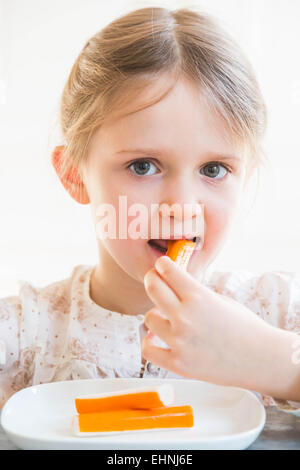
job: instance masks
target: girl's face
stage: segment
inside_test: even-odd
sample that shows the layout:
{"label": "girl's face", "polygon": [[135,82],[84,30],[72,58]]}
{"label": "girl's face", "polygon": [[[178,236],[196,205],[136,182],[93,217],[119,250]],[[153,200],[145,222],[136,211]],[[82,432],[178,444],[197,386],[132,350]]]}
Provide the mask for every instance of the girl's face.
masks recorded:
{"label": "girl's face", "polygon": [[[129,237],[118,239],[119,196],[127,196],[127,210],[121,217],[127,217],[127,227],[135,217],[127,216],[131,204],[139,203],[148,209],[148,215],[152,204],[180,205],[183,211],[184,204],[203,205],[205,226],[204,243],[202,249],[195,252],[190,261],[188,271],[200,280],[206,268],[214,260],[224,243],[234,218],[242,195],[246,174],[244,155],[238,151],[225,135],[224,122],[212,112],[201,97],[198,90],[188,81],[181,79],[167,96],[157,103],[145,109],[107,123],[96,132],[90,142],[88,159],[83,169],[83,178],[90,200],[95,226],[99,221],[99,207],[104,203],[112,205],[116,212],[116,239],[98,239],[100,257],[102,252],[111,263],[115,263],[129,276],[137,281],[142,282],[147,271],[152,268],[158,256],[149,245],[146,238],[133,239]],[[187,211],[186,217],[196,217],[195,213]],[[169,218],[177,217],[169,212]],[[149,225],[149,240],[151,235]]]}

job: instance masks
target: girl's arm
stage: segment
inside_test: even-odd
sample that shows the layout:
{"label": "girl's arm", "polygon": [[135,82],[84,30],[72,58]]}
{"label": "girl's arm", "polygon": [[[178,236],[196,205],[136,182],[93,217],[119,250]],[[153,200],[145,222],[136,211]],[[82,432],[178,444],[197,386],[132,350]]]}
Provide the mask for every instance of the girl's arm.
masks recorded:
{"label": "girl's arm", "polygon": [[[220,294],[226,295],[238,301],[250,309],[274,328],[269,338],[265,338],[265,344],[262,344],[262,350],[265,349],[264,357],[271,353],[273,357],[271,369],[264,372],[269,379],[269,389],[262,393],[262,399],[266,405],[274,405],[283,410],[292,412],[300,417],[300,273],[286,272],[282,271],[274,272],[266,272],[256,276],[247,271],[224,272],[214,271],[208,276],[207,285]],[[277,394],[271,393],[272,390],[278,390]]]}
{"label": "girl's arm", "polygon": [[[266,273],[256,278],[252,276],[246,277],[245,273],[214,273],[214,283],[200,283],[189,274],[181,269],[166,256],[162,256],[155,262],[155,267],[146,274],[144,281],[147,292],[156,307],[145,314],[145,323],[150,332],[143,342],[142,351],[145,358],[177,374],[222,385],[236,386],[261,393],[270,401],[274,396],[281,400],[290,400],[286,405],[292,410],[300,411],[300,401],[294,405],[293,400],[299,401],[300,365],[293,349],[299,329],[299,313],[297,299],[300,284],[298,275],[288,274]],[[152,332],[169,346],[168,350],[155,346],[151,337]],[[272,403],[265,404],[276,404],[275,397]]]}
{"label": "girl's arm", "polygon": [[[272,369],[272,375],[270,378],[270,390],[274,390],[278,389],[278,391],[275,395],[283,406],[285,400],[299,402],[299,409],[300,407],[300,334],[293,333],[279,328],[275,328],[274,338],[278,337],[274,342],[273,346],[274,350],[274,355],[273,357],[274,365]],[[265,394],[269,394],[267,390]],[[289,408],[286,403],[287,408]]]}

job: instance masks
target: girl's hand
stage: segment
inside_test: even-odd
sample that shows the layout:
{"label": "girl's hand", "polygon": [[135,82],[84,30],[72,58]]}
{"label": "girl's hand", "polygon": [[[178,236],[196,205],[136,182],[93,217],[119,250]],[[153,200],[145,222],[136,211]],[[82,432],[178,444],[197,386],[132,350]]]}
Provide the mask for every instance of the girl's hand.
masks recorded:
{"label": "girl's hand", "polygon": [[[176,264],[167,256],[162,256],[156,262],[154,267],[145,274],[144,281],[146,291],[156,307],[148,311],[145,316],[145,324],[150,330],[144,339],[142,345],[142,354],[144,358],[179,375],[222,385],[238,386],[254,390],[270,390],[270,383],[274,369],[273,354],[278,340],[277,329],[264,321],[253,312],[234,300],[216,293],[203,285]],[[167,344],[170,349],[165,349],[154,345],[153,334],[157,336]]]}

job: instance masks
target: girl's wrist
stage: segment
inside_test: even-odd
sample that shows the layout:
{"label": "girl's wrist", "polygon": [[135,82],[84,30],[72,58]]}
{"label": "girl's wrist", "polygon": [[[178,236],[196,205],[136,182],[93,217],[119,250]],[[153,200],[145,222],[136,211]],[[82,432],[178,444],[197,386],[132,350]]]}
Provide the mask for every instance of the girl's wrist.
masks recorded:
{"label": "girl's wrist", "polygon": [[300,401],[300,336],[295,333],[269,325],[266,331],[266,335],[262,340],[261,346],[262,360],[259,374],[260,380],[257,385],[253,390],[272,397],[285,400]]}

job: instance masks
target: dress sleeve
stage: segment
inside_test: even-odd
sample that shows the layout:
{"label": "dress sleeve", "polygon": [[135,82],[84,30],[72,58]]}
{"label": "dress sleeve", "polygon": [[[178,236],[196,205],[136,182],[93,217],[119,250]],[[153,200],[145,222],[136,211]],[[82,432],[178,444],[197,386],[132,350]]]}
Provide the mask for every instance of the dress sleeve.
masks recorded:
{"label": "dress sleeve", "polygon": [[37,321],[36,302],[36,297],[37,291],[28,284],[24,283],[21,288],[22,296],[11,296],[0,299],[0,410],[10,396],[16,392],[32,384],[34,370],[36,326]]}
{"label": "dress sleeve", "polygon": [[[300,273],[280,271],[268,272],[256,275],[248,271],[238,271],[228,272],[215,271],[210,274],[208,282],[208,286],[216,292],[230,297],[244,305],[270,324],[276,327],[293,332],[299,335],[299,341],[295,341],[295,350],[293,356],[294,363],[299,366],[299,374],[300,372]],[[300,417],[300,402],[279,399],[265,395],[261,395],[263,403],[267,406],[277,406],[278,409]]]}

